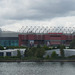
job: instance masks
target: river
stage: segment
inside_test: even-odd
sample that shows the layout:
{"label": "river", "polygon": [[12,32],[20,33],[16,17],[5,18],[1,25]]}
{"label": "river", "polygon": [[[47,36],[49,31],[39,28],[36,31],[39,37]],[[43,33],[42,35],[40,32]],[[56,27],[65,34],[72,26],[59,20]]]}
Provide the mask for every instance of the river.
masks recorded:
{"label": "river", "polygon": [[23,62],[17,63],[19,62],[0,62],[0,75],[75,75],[75,62]]}

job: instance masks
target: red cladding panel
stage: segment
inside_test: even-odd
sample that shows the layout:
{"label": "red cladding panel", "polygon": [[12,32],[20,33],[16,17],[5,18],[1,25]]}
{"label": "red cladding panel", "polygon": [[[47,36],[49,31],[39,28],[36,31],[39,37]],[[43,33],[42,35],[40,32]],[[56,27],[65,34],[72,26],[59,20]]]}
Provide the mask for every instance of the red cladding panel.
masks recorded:
{"label": "red cladding panel", "polygon": [[72,40],[73,38],[73,36],[71,35],[67,35],[67,40]]}
{"label": "red cladding panel", "polygon": [[50,40],[61,40],[61,37],[50,37]]}
{"label": "red cladding panel", "polygon": [[28,40],[34,40],[34,35],[30,35],[32,34],[28,35],[27,41]]}
{"label": "red cladding panel", "polygon": [[24,35],[24,40],[27,40],[27,35]]}
{"label": "red cladding panel", "polygon": [[22,40],[25,38],[23,36],[25,35],[19,35],[19,46],[23,45],[22,44]]}
{"label": "red cladding panel", "polygon": [[62,35],[62,40],[72,40],[73,38],[73,36],[71,35]]}
{"label": "red cladding panel", "polygon": [[62,36],[61,40],[66,40],[67,38],[67,36],[65,35],[60,35]]}
{"label": "red cladding panel", "polygon": [[37,40],[42,40],[42,35],[37,35]]}
{"label": "red cladding panel", "polygon": [[38,44],[38,41],[35,41],[34,44]]}
{"label": "red cladding panel", "polygon": [[34,35],[34,40],[38,39],[37,38],[37,35]]}
{"label": "red cladding panel", "polygon": [[50,42],[51,45],[60,44],[62,43],[60,42]]}
{"label": "red cladding panel", "polygon": [[44,40],[50,40],[50,35],[44,35]]}

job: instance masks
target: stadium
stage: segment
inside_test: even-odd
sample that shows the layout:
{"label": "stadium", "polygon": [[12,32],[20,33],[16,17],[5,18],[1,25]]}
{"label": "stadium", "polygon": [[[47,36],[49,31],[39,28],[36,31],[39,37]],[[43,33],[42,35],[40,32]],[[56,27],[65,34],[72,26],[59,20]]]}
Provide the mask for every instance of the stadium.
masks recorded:
{"label": "stadium", "polygon": [[71,42],[75,37],[75,33],[74,35],[75,29],[74,31],[75,28],[73,27],[48,27],[34,26],[24,26],[26,27],[22,27],[18,32],[6,31],[2,31],[0,28],[0,45],[5,47],[10,46],[26,46],[30,47],[33,46],[37,46],[38,44],[42,46],[44,45],[51,46],[57,46],[62,44],[66,46],[69,46]]}

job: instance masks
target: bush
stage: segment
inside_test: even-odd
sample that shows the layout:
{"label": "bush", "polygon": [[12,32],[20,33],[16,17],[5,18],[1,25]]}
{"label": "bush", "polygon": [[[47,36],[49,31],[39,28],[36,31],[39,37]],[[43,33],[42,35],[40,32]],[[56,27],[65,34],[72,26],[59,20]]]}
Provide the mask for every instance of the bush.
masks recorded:
{"label": "bush", "polygon": [[29,49],[26,49],[25,53],[24,54],[25,57],[33,57],[42,58],[45,53],[45,49],[41,47],[39,48],[40,47],[36,48],[38,47],[33,47]]}
{"label": "bush", "polygon": [[28,47],[20,46],[7,46],[7,49],[11,49],[20,48],[26,48]]}
{"label": "bush", "polygon": [[42,47],[46,50],[49,50],[49,47],[45,45]]}
{"label": "bush", "polygon": [[74,38],[70,44],[70,48],[74,48],[75,50],[75,40]]}
{"label": "bush", "polygon": [[48,59],[50,58],[48,54],[45,58]]}
{"label": "bush", "polygon": [[41,47],[38,43],[37,48],[41,48]]}
{"label": "bush", "polygon": [[64,56],[64,46],[62,44],[60,47],[60,53],[62,58],[64,58],[65,54]]}
{"label": "bush", "polygon": [[45,49],[43,48],[37,48],[35,53],[35,57],[42,58],[43,58],[43,56],[45,53]]}
{"label": "bush", "polygon": [[51,58],[57,58],[58,56],[54,50],[51,55]]}
{"label": "bush", "polygon": [[0,46],[0,50],[4,50],[4,47],[2,46]]}
{"label": "bush", "polygon": [[64,50],[66,47],[64,45],[58,45],[57,48],[60,49],[61,47],[62,46]]}
{"label": "bush", "polygon": [[71,55],[73,56],[69,56],[68,58],[74,58],[75,60],[75,55]]}
{"label": "bush", "polygon": [[21,58],[21,54],[19,50],[17,50],[17,57],[20,58]]}

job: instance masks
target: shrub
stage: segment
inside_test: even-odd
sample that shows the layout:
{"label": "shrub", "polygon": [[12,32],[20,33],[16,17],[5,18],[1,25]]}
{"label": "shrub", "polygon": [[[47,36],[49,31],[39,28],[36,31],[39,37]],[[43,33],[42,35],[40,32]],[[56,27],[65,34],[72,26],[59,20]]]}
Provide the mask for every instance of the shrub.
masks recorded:
{"label": "shrub", "polygon": [[4,47],[2,46],[0,46],[0,50],[4,50]]}
{"label": "shrub", "polygon": [[50,58],[48,54],[45,58],[48,59]]}
{"label": "shrub", "polygon": [[17,50],[17,57],[20,58],[21,58],[21,55],[20,50]]}
{"label": "shrub", "polygon": [[51,55],[51,58],[57,58],[58,56],[54,50]]}
{"label": "shrub", "polygon": [[62,44],[60,47],[60,53],[62,58],[64,58],[64,46]]}

